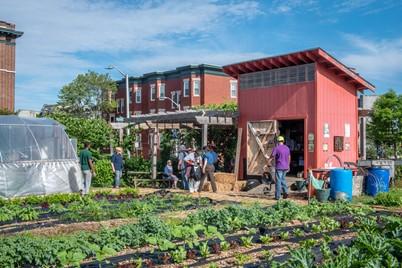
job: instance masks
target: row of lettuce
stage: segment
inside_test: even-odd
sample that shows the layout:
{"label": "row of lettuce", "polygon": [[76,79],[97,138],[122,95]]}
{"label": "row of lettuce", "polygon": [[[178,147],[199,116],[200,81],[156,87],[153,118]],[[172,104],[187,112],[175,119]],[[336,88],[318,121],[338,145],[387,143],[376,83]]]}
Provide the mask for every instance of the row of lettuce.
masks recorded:
{"label": "row of lettuce", "polygon": [[[292,220],[308,221],[319,216],[340,214],[365,215],[371,210],[364,207],[352,207],[346,203],[323,204],[314,203],[309,206],[299,206],[291,202],[280,202],[274,206],[267,208],[259,206],[246,207],[238,205],[226,207],[220,210],[210,209],[203,209],[189,215],[183,219],[170,222],[164,221],[154,216],[146,215],[140,218],[138,223],[125,225],[112,229],[104,229],[93,233],[83,232],[68,236],[44,237],[24,235],[18,235],[10,237],[1,237],[0,242],[0,266],[5,267],[17,267],[27,265],[31,265],[36,267],[77,265],[84,260],[89,259],[102,260],[128,248],[133,249],[150,244],[165,245],[172,243],[185,243],[186,246],[190,246],[202,238],[213,238],[222,239],[222,234],[230,233],[243,228],[249,228],[261,226],[277,226]],[[195,226],[200,227],[195,230]]]}
{"label": "row of lettuce", "polygon": [[111,195],[106,192],[98,193],[85,196],[81,196],[77,194],[68,195],[62,194],[24,199],[10,201],[0,207],[0,225],[15,222],[30,221],[49,218],[75,222],[82,221],[96,221],[122,218],[137,217],[145,214],[185,210],[210,206],[212,203],[210,199],[206,198],[195,198],[191,196],[177,193],[170,194],[164,198],[156,194],[151,194],[141,198],[135,198],[136,192],[128,189]]}

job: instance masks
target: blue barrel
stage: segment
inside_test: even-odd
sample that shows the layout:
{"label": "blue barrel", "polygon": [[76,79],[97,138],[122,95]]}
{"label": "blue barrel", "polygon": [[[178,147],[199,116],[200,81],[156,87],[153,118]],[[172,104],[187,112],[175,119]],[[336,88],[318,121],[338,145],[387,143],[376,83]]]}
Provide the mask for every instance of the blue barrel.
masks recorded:
{"label": "blue barrel", "polygon": [[335,200],[336,198],[336,193],[338,192],[346,194],[346,198],[349,200],[353,200],[352,199],[353,179],[352,170],[346,169],[333,169],[330,173],[330,197]]}
{"label": "blue barrel", "polygon": [[378,167],[371,167],[373,168],[368,168],[368,174],[366,177],[366,192],[368,195],[373,196],[377,195],[377,193],[382,192],[388,192],[389,190],[389,184],[390,176],[389,169],[382,168]]}

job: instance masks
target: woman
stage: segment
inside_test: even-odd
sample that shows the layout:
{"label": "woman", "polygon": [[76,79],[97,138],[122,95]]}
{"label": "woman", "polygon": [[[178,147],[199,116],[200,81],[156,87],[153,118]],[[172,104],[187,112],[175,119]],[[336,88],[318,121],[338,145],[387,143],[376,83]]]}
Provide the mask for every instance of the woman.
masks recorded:
{"label": "woman", "polygon": [[194,167],[196,163],[196,157],[194,148],[190,148],[189,147],[187,156],[184,159],[186,166],[186,172],[185,176],[188,181],[190,194],[196,192],[196,190],[195,186],[196,182],[193,175],[194,171]]}
{"label": "woman", "polygon": [[111,159],[111,164],[113,172],[114,174],[115,172],[115,179],[114,188],[119,188],[120,184],[120,180],[122,176],[123,166],[123,158],[122,154],[123,150],[121,147],[117,147],[115,148],[115,152],[113,155]]}
{"label": "woman", "polygon": [[173,174],[172,160],[168,160],[166,165],[164,169],[164,176],[166,176],[166,178],[173,181],[173,188],[176,189],[177,187],[178,177]]}

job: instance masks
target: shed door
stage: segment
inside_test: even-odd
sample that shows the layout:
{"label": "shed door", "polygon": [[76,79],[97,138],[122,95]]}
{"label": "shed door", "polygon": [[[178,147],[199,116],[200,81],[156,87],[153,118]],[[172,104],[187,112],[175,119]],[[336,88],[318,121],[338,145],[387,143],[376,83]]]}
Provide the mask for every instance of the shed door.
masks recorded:
{"label": "shed door", "polygon": [[261,175],[264,171],[264,166],[267,165],[267,158],[264,156],[266,155],[270,156],[275,145],[275,138],[278,132],[278,124],[276,120],[268,120],[264,121],[258,121],[248,122],[247,125],[247,175]]}

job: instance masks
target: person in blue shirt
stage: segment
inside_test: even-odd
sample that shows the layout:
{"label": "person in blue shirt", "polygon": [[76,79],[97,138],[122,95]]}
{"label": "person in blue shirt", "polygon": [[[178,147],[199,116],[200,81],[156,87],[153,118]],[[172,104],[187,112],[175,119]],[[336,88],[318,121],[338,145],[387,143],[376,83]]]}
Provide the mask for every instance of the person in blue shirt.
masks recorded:
{"label": "person in blue shirt", "polygon": [[164,169],[164,174],[168,180],[173,180],[173,188],[176,189],[177,187],[178,177],[173,174],[172,160],[168,160],[166,165]]}
{"label": "person in blue shirt", "polygon": [[119,188],[120,184],[120,180],[122,176],[123,168],[123,158],[122,153],[123,151],[121,147],[116,147],[115,152],[112,156],[111,160],[111,164],[113,173],[115,173],[115,179],[114,188]]}
{"label": "person in blue shirt", "polygon": [[213,146],[209,145],[207,147],[207,152],[204,154],[203,159],[203,168],[202,170],[204,175],[203,176],[201,180],[199,188],[199,192],[201,192],[203,187],[204,182],[206,177],[210,180],[213,192],[215,193],[217,192],[217,188],[215,179],[214,174],[215,170],[215,166],[214,166],[217,161],[217,155],[214,150]]}

